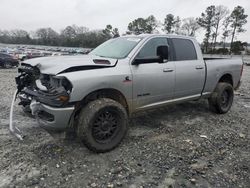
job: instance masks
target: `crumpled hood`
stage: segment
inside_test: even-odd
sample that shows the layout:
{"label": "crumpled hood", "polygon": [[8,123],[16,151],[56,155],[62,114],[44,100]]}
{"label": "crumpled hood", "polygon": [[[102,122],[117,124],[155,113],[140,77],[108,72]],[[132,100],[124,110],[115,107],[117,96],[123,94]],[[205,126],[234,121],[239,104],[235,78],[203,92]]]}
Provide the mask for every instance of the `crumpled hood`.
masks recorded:
{"label": "crumpled hood", "polygon": [[[34,67],[38,67],[41,73],[46,74],[50,74],[55,75],[60,73],[70,68],[75,68],[80,70],[85,67],[89,67],[91,68],[89,69],[101,67],[99,68],[106,67],[115,66],[117,59],[105,58],[97,56],[89,55],[78,55],[74,56],[59,56],[47,57],[37,58],[31,59],[24,61],[24,64],[28,64]],[[96,60],[104,61],[106,60],[110,62],[110,64],[96,63],[93,61]]]}

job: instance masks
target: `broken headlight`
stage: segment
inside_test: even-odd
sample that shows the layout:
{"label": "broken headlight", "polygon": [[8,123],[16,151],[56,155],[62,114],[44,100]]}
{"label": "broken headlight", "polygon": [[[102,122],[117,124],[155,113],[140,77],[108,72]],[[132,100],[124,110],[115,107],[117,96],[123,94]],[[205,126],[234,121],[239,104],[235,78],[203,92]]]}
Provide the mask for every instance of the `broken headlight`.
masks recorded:
{"label": "broken headlight", "polygon": [[55,76],[44,74],[43,73],[40,77],[40,79],[36,81],[37,85],[38,88],[45,91],[45,90],[50,93],[52,93],[58,89],[59,88],[63,87],[66,92],[69,93],[72,91],[72,85],[68,79],[64,77],[60,76]]}
{"label": "broken headlight", "polygon": [[59,106],[61,103],[61,105],[66,104],[69,100],[69,96],[72,90],[72,85],[68,79],[64,77],[60,76],[55,76],[43,74],[44,75],[40,75],[40,77],[37,81],[36,79],[36,86],[38,90],[38,93],[42,95],[41,97],[40,95],[40,100],[48,104]]}
{"label": "broken headlight", "polygon": [[52,77],[51,83],[52,89],[53,90],[62,94],[58,96],[57,100],[61,101],[62,102],[68,102],[69,100],[69,94],[71,93],[72,89],[72,85],[68,79],[64,77],[59,76],[56,76]]}

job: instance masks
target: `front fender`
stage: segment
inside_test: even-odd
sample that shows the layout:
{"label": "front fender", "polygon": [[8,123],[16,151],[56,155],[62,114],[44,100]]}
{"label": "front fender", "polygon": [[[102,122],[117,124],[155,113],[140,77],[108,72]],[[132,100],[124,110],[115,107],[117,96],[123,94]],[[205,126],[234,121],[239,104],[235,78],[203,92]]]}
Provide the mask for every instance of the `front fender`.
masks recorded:
{"label": "front fender", "polygon": [[[110,88],[108,89],[113,89],[117,90],[122,93],[127,100],[132,100],[132,78],[129,67],[128,66],[128,70],[126,70],[120,71],[114,68],[106,69],[92,70],[84,71],[80,71],[69,73],[62,74],[62,76],[64,76],[71,82],[73,86],[72,91],[70,95],[70,101],[68,102],[73,102],[80,101],[86,96],[90,93],[91,93],[97,90]],[[129,82],[125,80],[129,77],[130,78],[131,76],[131,81]]]}

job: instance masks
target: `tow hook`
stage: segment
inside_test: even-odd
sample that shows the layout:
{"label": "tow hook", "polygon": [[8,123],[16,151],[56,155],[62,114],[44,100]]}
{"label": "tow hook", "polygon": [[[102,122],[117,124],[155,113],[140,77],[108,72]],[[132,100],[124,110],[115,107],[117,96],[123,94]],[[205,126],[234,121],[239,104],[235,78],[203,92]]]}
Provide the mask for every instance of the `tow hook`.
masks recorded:
{"label": "tow hook", "polygon": [[35,116],[40,110],[40,102],[38,102],[34,100],[32,100],[30,106],[30,108],[33,116],[34,115]]}

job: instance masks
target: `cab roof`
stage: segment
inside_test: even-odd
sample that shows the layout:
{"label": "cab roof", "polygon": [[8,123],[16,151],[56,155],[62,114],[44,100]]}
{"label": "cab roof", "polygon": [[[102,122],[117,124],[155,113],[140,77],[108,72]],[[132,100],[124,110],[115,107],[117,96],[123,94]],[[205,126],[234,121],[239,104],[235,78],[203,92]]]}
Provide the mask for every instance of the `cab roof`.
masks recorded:
{"label": "cab roof", "polygon": [[138,35],[126,35],[122,37],[132,37],[147,38],[160,36],[164,36],[170,38],[178,38],[189,39],[193,39],[191,40],[195,39],[194,37],[182,35],[170,34],[142,34]]}

